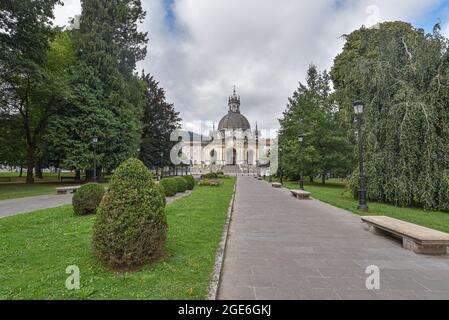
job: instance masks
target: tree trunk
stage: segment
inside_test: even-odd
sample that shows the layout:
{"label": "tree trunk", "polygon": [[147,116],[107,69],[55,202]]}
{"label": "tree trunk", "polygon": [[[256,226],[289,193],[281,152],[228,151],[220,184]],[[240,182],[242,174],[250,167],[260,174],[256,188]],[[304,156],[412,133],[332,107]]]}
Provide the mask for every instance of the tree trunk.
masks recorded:
{"label": "tree trunk", "polygon": [[97,181],[98,183],[102,178],[102,169],[101,167],[97,167],[96,171],[96,175]]}
{"label": "tree trunk", "polygon": [[314,181],[314,177],[312,176],[310,176],[310,183],[313,183]]}
{"label": "tree trunk", "polygon": [[28,164],[27,170],[27,174],[26,183],[29,184],[33,184],[34,182],[34,174],[33,176],[34,165],[30,164]]}
{"label": "tree trunk", "polygon": [[90,169],[85,171],[86,176],[85,181],[88,182],[92,182],[93,180],[94,173],[93,169]]}
{"label": "tree trunk", "polygon": [[22,178],[23,176],[23,165],[20,166],[19,177]]}
{"label": "tree trunk", "polygon": [[27,174],[26,183],[29,184],[33,184],[34,182],[34,169],[35,165],[34,154],[34,149],[30,148],[28,149],[27,162]]}
{"label": "tree trunk", "polygon": [[36,177],[39,179],[43,179],[42,164],[42,160],[40,159],[38,159],[36,163]]}
{"label": "tree trunk", "polygon": [[81,171],[79,170],[75,170],[75,178],[76,182],[80,182],[81,180]]}
{"label": "tree trunk", "polygon": [[326,175],[324,174],[322,174],[322,183],[323,185],[326,184]]}

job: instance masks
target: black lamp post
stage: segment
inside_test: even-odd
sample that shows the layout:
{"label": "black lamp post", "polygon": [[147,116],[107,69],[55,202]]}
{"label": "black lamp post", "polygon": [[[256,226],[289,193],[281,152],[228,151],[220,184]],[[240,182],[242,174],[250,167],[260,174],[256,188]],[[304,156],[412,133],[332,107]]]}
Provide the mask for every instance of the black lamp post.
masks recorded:
{"label": "black lamp post", "polygon": [[362,117],[364,109],[364,105],[362,101],[354,101],[353,105],[356,116],[358,129],[358,142],[359,164],[360,170],[359,177],[359,192],[358,190],[359,201],[358,210],[364,211],[368,211],[369,209],[367,205],[366,196],[366,179],[364,170],[363,151],[363,146],[362,141],[363,143],[362,128]]}
{"label": "black lamp post", "polygon": [[304,145],[304,136],[301,135],[298,140],[299,140],[300,148],[301,171],[300,174],[300,190],[304,190],[304,163],[303,159]]}
{"label": "black lamp post", "polygon": [[283,186],[283,180],[282,163],[282,151],[283,151],[282,147],[279,147],[278,152],[278,157],[279,161],[278,165],[279,177],[280,182]]}
{"label": "black lamp post", "polygon": [[98,141],[98,137],[96,136],[95,135],[92,139],[94,151],[94,163],[93,178],[93,182],[97,182],[97,167],[96,154],[96,150]]}
{"label": "black lamp post", "polygon": [[164,169],[163,164],[163,156],[164,156],[163,152],[160,152],[160,168],[159,181],[162,180],[163,176],[163,169],[164,171],[163,167]]}
{"label": "black lamp post", "polygon": [[247,162],[246,160],[247,164],[247,173],[248,177],[250,175],[249,160],[249,151],[247,151],[246,156]]}

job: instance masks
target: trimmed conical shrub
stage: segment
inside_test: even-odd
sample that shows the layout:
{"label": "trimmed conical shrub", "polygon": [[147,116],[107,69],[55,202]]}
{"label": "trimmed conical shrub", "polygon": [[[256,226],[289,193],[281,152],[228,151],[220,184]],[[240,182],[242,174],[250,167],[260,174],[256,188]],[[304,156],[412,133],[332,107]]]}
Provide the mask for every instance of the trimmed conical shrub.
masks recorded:
{"label": "trimmed conical shrub", "polygon": [[82,215],[95,214],[98,207],[102,199],[105,192],[104,187],[99,184],[90,183],[83,186],[77,190],[73,197],[72,201],[75,215]]}
{"label": "trimmed conical shrub", "polygon": [[195,180],[193,176],[189,175],[183,177],[187,183],[187,190],[193,190],[195,185]]}
{"label": "trimmed conical shrub", "polygon": [[116,270],[134,270],[159,258],[164,254],[164,250],[168,227],[165,212],[165,198],[162,190],[153,180],[151,174],[142,162],[136,159],[129,159],[119,166],[112,177],[109,189],[106,193],[98,209],[93,231],[93,250],[98,259],[108,268]]}
{"label": "trimmed conical shrub", "polygon": [[174,178],[165,178],[160,181],[160,186],[162,186],[166,197],[172,197],[176,195],[177,191],[177,184]]}
{"label": "trimmed conical shrub", "polygon": [[176,182],[177,192],[178,193],[182,193],[186,192],[187,188],[187,183],[185,179],[183,177],[179,176],[174,178]]}

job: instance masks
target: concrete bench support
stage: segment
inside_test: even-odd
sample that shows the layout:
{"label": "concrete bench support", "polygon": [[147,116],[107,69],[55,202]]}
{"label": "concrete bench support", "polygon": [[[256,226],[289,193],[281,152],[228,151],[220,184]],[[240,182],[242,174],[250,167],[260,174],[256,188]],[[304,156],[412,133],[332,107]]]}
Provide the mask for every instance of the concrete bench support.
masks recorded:
{"label": "concrete bench support", "polygon": [[449,234],[403,221],[388,217],[382,216],[368,216],[366,217],[362,217],[362,222],[368,226],[368,230],[378,235],[390,235],[402,239],[402,243],[404,248],[412,251],[418,254],[435,255],[443,255],[447,254],[447,248],[449,245]]}
{"label": "concrete bench support", "polygon": [[61,195],[63,194],[74,193],[82,186],[75,186],[71,187],[66,187],[56,188],[57,194]]}
{"label": "concrete bench support", "polygon": [[298,199],[303,200],[309,200],[311,196],[311,194],[312,193],[301,190],[291,190],[292,195]]}
{"label": "concrete bench support", "polygon": [[280,183],[272,183],[272,187],[275,188],[282,188],[282,184]]}

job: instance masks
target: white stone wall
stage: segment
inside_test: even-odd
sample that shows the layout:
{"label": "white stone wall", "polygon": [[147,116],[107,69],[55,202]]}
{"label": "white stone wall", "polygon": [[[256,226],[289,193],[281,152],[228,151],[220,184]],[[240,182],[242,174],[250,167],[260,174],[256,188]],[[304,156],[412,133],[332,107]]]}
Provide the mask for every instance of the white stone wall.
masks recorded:
{"label": "white stone wall", "polygon": [[[260,141],[257,146],[255,134],[251,132],[228,131],[223,134],[222,132],[217,132],[213,133],[213,141],[210,143],[201,147],[201,141],[187,142],[183,142],[183,151],[184,157],[191,160],[193,165],[232,165],[234,161],[234,152],[235,154],[235,165],[245,165],[248,163],[254,166],[257,164],[257,160],[263,158],[269,148],[264,146],[264,141]],[[225,137],[223,146],[223,136]],[[248,143],[245,145],[245,140]]]}

